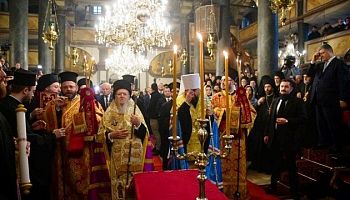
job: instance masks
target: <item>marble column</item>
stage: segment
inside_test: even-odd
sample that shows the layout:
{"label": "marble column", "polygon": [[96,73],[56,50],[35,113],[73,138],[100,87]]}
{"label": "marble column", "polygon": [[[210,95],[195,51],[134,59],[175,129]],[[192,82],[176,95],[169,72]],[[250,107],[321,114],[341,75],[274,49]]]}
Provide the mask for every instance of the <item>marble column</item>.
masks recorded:
{"label": "marble column", "polygon": [[44,74],[46,74],[51,73],[52,69],[52,54],[51,54],[47,44],[46,44],[42,38],[43,33],[46,29],[46,28],[48,24],[48,20],[45,25],[46,27],[43,27],[45,22],[46,11],[48,6],[48,0],[39,0],[39,5],[38,24],[38,55],[39,65],[42,65]]}
{"label": "marble column", "polygon": [[224,63],[223,50],[227,50],[229,48],[230,40],[230,27],[231,23],[230,6],[230,1],[228,0],[220,0],[220,28],[218,32],[218,39],[216,57],[216,76],[222,76],[224,73]]}
{"label": "marble column", "polygon": [[57,12],[58,25],[59,35],[56,45],[55,50],[55,73],[59,73],[64,71],[65,61],[65,32],[66,22],[65,13],[63,9],[58,9]]}
{"label": "marble column", "polygon": [[28,0],[23,0],[19,1],[9,0],[9,21],[10,29],[9,36],[10,34],[11,51],[11,55],[10,62],[13,67],[16,63],[20,63],[22,69],[28,69]]}
{"label": "marble column", "polygon": [[[106,47],[100,47],[99,50],[99,57],[98,68],[99,70],[97,73],[100,74],[102,73],[100,71],[104,70],[106,70],[106,72],[106,77],[104,77],[105,80],[109,80],[109,70],[107,70],[106,69],[105,63],[106,58],[107,60],[108,54],[108,48]],[[99,81],[101,81],[100,79]]]}
{"label": "marble column", "polygon": [[258,68],[259,80],[263,75],[268,75],[272,76],[274,72],[278,69],[278,19],[276,14],[273,14],[269,7],[269,0],[259,0],[258,11],[258,31],[257,44],[258,50],[257,48],[258,62]]}
{"label": "marble column", "polygon": [[[307,37],[309,26],[308,24],[304,23],[304,21],[302,17],[297,23],[298,31],[298,45],[297,49],[300,53],[301,52],[304,50],[304,44],[306,40],[307,42]],[[303,15],[304,5],[303,1],[297,1],[297,14],[298,16],[302,16]]]}
{"label": "marble column", "polygon": [[185,20],[184,18],[184,23],[181,24],[181,44],[182,48],[180,54],[181,56],[182,50],[182,49],[186,49],[187,53],[187,58],[188,58],[186,63],[182,63],[181,61],[181,74],[188,74],[190,70],[189,69],[189,23],[187,17]]}

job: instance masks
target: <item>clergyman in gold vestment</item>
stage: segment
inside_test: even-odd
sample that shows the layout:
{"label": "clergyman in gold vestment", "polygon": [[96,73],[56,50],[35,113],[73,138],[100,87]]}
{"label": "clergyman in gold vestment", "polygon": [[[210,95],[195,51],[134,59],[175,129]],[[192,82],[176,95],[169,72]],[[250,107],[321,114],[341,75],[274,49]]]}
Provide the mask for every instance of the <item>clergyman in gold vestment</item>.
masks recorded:
{"label": "clergyman in gold vestment", "polygon": [[[54,199],[65,200],[106,199],[110,199],[110,191],[104,189],[110,187],[110,183],[106,164],[97,166],[93,166],[93,158],[99,150],[103,152],[103,148],[96,148],[96,144],[94,140],[96,132],[89,135],[82,133],[83,128],[90,125],[84,121],[88,118],[85,112],[80,112],[81,96],[77,94],[78,88],[76,82],[77,74],[73,72],[63,72],[59,74],[61,83],[62,97],[58,97],[46,105],[43,117],[47,124],[48,131],[59,128],[64,128],[66,135],[64,139],[57,143],[54,167],[53,188],[53,193],[52,195]],[[96,117],[97,123],[100,121],[103,114],[103,108],[98,104],[92,103],[91,106],[94,106],[95,116],[90,117]],[[105,182],[93,182],[92,174],[103,171],[107,172],[107,174],[103,172],[107,177]],[[93,194],[90,193],[94,190]]]}
{"label": "clergyman in gold vestment", "polygon": [[[236,133],[232,146],[232,149],[227,159],[222,159],[222,172],[224,193],[228,198],[233,199],[238,190],[241,199],[247,199],[246,172],[246,141],[247,135],[252,127],[256,114],[255,110],[252,105],[248,102],[244,105],[240,102],[238,102],[238,95],[235,93],[234,88],[233,73],[229,73],[228,81],[229,79],[229,101],[231,113],[231,123],[230,121],[231,134]],[[227,92],[223,90],[212,97],[212,106],[216,120],[219,126],[220,138],[226,133],[226,120],[225,116],[226,106],[226,98]],[[225,76],[222,79],[222,88],[225,88],[224,82]],[[224,143],[221,138],[221,149],[224,149]],[[238,153],[238,148],[240,148],[240,153]],[[239,128],[241,131],[237,132]]]}
{"label": "clergyman in gold vestment", "polygon": [[118,80],[113,85],[113,95],[114,99],[107,109],[102,119],[98,133],[98,140],[103,141],[110,140],[112,143],[111,156],[109,161],[111,181],[112,200],[127,199],[125,191],[131,179],[131,174],[134,172],[139,172],[143,171],[146,146],[148,134],[147,127],[141,112],[133,100],[130,98],[131,94],[131,87],[130,83],[124,80]]}

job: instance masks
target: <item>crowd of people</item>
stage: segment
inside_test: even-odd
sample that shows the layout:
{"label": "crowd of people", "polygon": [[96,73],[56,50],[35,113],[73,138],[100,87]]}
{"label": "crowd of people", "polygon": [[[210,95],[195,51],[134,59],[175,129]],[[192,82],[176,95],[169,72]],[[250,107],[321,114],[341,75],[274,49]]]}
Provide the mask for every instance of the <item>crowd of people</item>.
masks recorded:
{"label": "crowd of people", "polygon": [[[350,94],[350,75],[346,64],[335,56],[331,45],[323,44],[315,54],[308,69],[301,69],[296,65],[294,57],[287,57],[284,66],[271,77],[266,75],[260,78],[259,85],[254,73],[244,69],[242,75],[238,80],[238,72],[230,67],[228,77],[205,74],[205,83],[201,82],[198,74],[181,75],[181,83],[172,84],[154,83],[142,92],[136,92],[133,75],[127,75],[111,84],[106,82],[99,85],[99,94],[95,94],[93,83],[85,78],[77,80],[78,74],[66,71],[57,75],[51,74],[39,75],[20,68],[6,74],[1,67],[0,80],[0,120],[1,146],[0,195],[1,199],[18,199],[19,195],[17,164],[15,153],[18,148],[16,140],[17,136],[16,110],[19,104],[24,104],[27,109],[26,120],[29,160],[29,170],[32,186],[30,194],[21,196],[25,199],[125,199],[127,195],[125,191],[130,183],[132,173],[147,170],[147,149],[150,135],[155,138],[152,154],[162,158],[164,170],[175,169],[187,169],[186,165],[176,165],[168,139],[172,125],[170,121],[173,116],[177,117],[177,133],[180,138],[179,145],[185,153],[200,151],[200,145],[197,135],[199,128],[198,120],[205,109],[205,117],[211,120],[206,132],[219,134],[220,138],[225,135],[233,135],[233,148],[227,158],[221,161],[222,181],[217,184],[222,186],[224,193],[231,198],[238,195],[244,199],[247,194],[246,180],[247,160],[251,162],[249,167],[261,171],[271,173],[271,184],[268,191],[274,193],[284,162],[288,168],[291,194],[298,199],[298,189],[296,157],[300,147],[326,148],[332,153],[342,152],[345,128],[341,122],[342,111],[349,108]],[[205,152],[218,148],[224,152],[224,141],[219,142],[219,146],[214,148],[212,138],[208,137],[204,144]],[[200,84],[205,84],[204,97],[200,96]],[[175,102],[177,106],[177,115],[172,114],[172,106]],[[204,98],[205,105],[200,104],[200,98]],[[173,100],[173,94],[175,87],[177,96]],[[189,160],[189,166],[194,164]]]}
{"label": "crowd of people", "polygon": [[344,19],[339,18],[336,24],[332,26],[333,25],[328,22],[325,22],[322,29],[322,32],[320,33],[318,28],[316,25],[312,26],[312,28],[308,35],[307,39],[310,40],[318,38],[322,36],[322,37],[327,36],[331,34],[339,32],[350,29],[350,17],[347,17]]}

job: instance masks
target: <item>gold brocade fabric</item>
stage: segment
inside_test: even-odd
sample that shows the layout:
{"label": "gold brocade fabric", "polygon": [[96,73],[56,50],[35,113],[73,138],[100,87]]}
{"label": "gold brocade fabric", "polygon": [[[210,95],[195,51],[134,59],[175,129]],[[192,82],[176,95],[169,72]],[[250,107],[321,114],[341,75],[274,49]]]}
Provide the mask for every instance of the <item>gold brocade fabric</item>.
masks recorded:
{"label": "gold brocade fabric", "polygon": [[[251,104],[250,106],[252,122],[247,124],[240,124],[241,130],[240,138],[234,139],[233,143],[233,147],[227,159],[221,159],[222,166],[223,186],[225,195],[231,199],[233,199],[237,189],[240,194],[240,199],[247,199],[246,172],[246,138],[249,131],[253,126],[256,115],[257,114]],[[226,96],[225,91],[213,95],[212,100],[212,105],[216,119],[219,125],[220,135],[220,139],[226,132],[226,123],[224,113],[226,109]],[[237,131],[239,127],[240,107],[235,105],[236,95],[231,95],[230,101],[231,113],[231,123],[230,127],[232,133],[232,130]],[[224,143],[221,138],[221,149],[225,148],[224,147]],[[240,182],[237,185],[237,180]],[[238,148],[240,152],[238,155]]]}
{"label": "gold brocade fabric", "polygon": [[[192,121],[192,131],[190,139],[187,145],[187,152],[200,152],[200,141],[198,140],[198,136],[197,136],[199,128],[199,124],[196,120],[200,118],[201,110],[199,100],[196,107],[196,109],[191,103],[190,108],[190,113]],[[180,93],[182,94],[179,94],[176,100],[177,105],[177,109],[186,101],[185,93]]]}
{"label": "gold brocade fabric", "polygon": [[[61,125],[57,124],[58,120],[58,116],[56,114],[56,110],[54,102],[50,102],[45,108],[44,117],[47,120],[54,119],[54,121],[46,122],[52,125],[48,128],[52,131],[53,129],[62,127],[65,128],[66,137],[59,139],[57,143],[54,162],[53,183],[53,198],[60,200],[74,200],[78,199],[83,200],[88,199],[88,189],[91,187],[90,182],[91,167],[90,167],[92,151],[92,142],[91,137],[84,138],[85,142],[82,154],[73,156],[68,154],[67,149],[70,136],[74,134],[73,121],[73,116],[79,112],[80,102],[80,98],[78,94],[73,99],[68,101],[66,106],[62,109]],[[96,116],[98,120],[103,112],[101,109],[96,106]]]}
{"label": "gold brocade fabric", "polygon": [[[131,116],[134,112],[134,102],[131,100],[129,100],[127,109],[125,113],[121,113],[115,101],[112,102],[106,111],[102,119],[102,122],[99,128],[98,135],[98,140],[105,140],[106,133],[116,130],[120,129],[124,129],[129,131],[129,136],[125,139],[115,139],[112,146],[111,155],[109,162],[109,166],[111,181],[112,199],[115,200],[125,197],[125,189],[127,186],[126,180],[127,178],[127,171],[129,155],[130,155],[130,159],[129,172],[139,172],[143,171],[143,167],[145,154],[146,145],[143,144],[141,140],[135,136],[131,137],[132,129],[132,125],[130,121]],[[141,119],[141,123],[147,128],[142,114],[138,107],[136,106],[135,114]],[[130,182],[131,178],[130,174],[128,181]],[[129,150],[131,144],[131,154]],[[145,142],[147,139],[145,137]]]}

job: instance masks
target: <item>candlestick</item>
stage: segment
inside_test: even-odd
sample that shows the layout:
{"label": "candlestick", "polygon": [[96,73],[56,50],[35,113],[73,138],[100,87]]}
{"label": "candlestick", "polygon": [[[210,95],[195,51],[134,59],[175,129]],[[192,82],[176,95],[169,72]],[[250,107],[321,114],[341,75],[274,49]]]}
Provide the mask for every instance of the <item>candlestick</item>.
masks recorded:
{"label": "candlestick", "polygon": [[228,79],[229,75],[228,70],[229,72],[228,65],[228,53],[225,51],[223,51],[224,56],[225,58],[224,62],[225,72],[225,84],[226,102],[226,135],[229,136],[230,134],[230,101],[229,96],[230,98],[229,91],[229,86]]}
{"label": "candlestick", "polygon": [[201,34],[199,33],[197,33],[197,36],[199,40],[199,52],[200,76],[200,101],[201,115],[201,119],[204,119],[205,117],[204,110],[205,112],[204,99],[204,79],[204,62],[203,45],[203,39]]}
{"label": "candlestick", "polygon": [[172,120],[172,135],[174,139],[175,139],[177,135],[176,126],[176,115],[177,117],[176,108],[176,87],[177,85],[176,76],[177,52],[177,47],[178,46],[174,45],[173,50],[174,50],[173,57],[173,86],[172,91],[173,89],[172,98],[173,99],[172,106],[172,111],[173,115]]}
{"label": "candlestick", "polygon": [[26,126],[26,122],[25,113],[27,110],[25,109],[23,104],[19,104],[16,110],[17,129],[18,135],[17,141],[19,149],[19,156],[20,176],[20,186],[23,192],[23,193],[28,194],[32,185],[30,181],[29,169],[28,156],[26,152],[27,152],[27,147]]}

